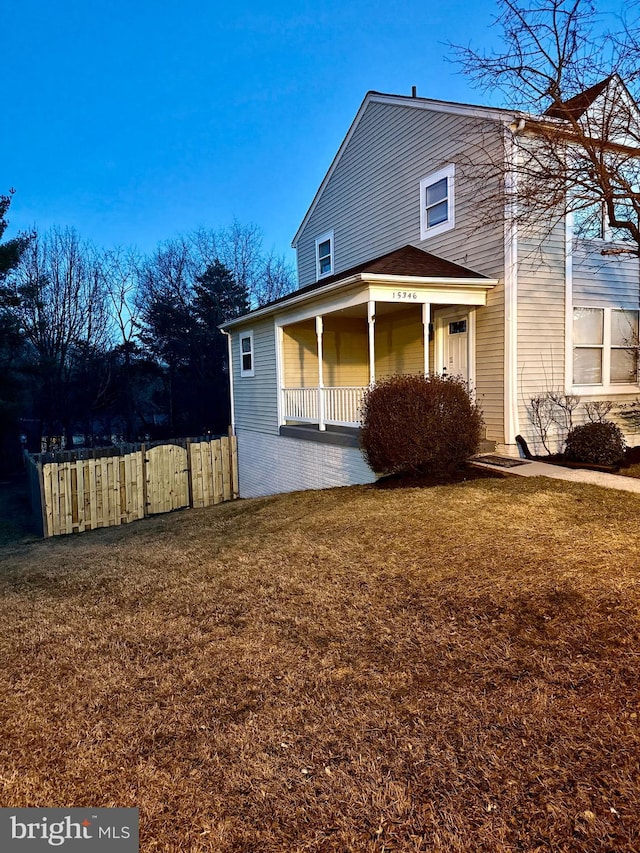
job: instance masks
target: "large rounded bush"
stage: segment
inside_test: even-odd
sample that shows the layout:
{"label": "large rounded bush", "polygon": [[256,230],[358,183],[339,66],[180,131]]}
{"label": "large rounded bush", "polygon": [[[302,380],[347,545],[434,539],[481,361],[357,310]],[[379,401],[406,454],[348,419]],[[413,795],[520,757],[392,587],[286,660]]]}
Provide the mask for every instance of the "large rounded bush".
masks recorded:
{"label": "large rounded bush", "polygon": [[400,375],[378,381],[365,394],[362,412],[361,444],[368,464],[374,472],[382,474],[403,473],[416,477],[428,474],[449,474],[460,468],[477,451],[482,434],[483,422],[481,411],[469,394],[466,383],[461,378],[426,375]]}
{"label": "large rounded bush", "polygon": [[616,424],[609,422],[594,422],[575,427],[568,434],[565,451],[566,457],[572,461],[609,466],[613,466],[619,464],[623,457],[625,449],[625,442],[622,432]]}

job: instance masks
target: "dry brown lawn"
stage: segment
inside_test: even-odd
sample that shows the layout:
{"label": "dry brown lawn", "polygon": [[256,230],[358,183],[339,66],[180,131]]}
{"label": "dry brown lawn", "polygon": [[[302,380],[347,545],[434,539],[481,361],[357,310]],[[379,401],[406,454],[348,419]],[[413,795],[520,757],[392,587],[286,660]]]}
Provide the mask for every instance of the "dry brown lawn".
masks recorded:
{"label": "dry brown lawn", "polygon": [[640,500],[634,495],[545,480],[507,478],[420,489],[382,491],[367,487],[273,497],[163,516],[123,528],[6,547],[0,554],[1,623],[0,786],[3,806],[139,806],[142,850],[236,853],[432,851],[635,851],[640,850],[639,702]]}

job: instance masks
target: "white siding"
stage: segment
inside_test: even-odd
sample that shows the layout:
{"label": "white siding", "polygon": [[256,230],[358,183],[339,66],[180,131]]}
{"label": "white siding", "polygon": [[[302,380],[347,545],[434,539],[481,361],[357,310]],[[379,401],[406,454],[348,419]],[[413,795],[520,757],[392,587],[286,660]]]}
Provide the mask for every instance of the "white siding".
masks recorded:
{"label": "white siding", "polygon": [[353,485],[375,481],[375,477],[364,461],[359,448],[343,447],[238,429],[238,449],[240,496],[246,498],[310,489],[317,489]]}
{"label": "white siding", "polygon": [[[277,434],[279,428],[277,410],[278,391],[276,373],[276,345],[273,317],[234,329],[232,335],[235,419],[237,428],[248,428],[262,432]],[[254,377],[241,377],[239,345],[240,333],[253,329],[254,353]]]}

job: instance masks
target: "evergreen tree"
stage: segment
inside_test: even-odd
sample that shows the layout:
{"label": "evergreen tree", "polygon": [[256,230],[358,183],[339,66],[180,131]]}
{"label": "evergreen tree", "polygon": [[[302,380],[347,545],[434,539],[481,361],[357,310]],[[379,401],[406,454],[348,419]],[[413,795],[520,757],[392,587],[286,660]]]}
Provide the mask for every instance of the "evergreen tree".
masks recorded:
{"label": "evergreen tree", "polygon": [[[24,338],[15,310],[19,301],[15,290],[8,281],[10,273],[17,265],[31,238],[25,235],[21,235],[6,242],[0,244],[0,469],[9,470],[16,464],[19,457],[19,415],[21,392],[21,359],[23,354]],[[0,196],[0,241],[4,235],[8,225],[6,217],[11,201],[12,189],[9,194]]]}

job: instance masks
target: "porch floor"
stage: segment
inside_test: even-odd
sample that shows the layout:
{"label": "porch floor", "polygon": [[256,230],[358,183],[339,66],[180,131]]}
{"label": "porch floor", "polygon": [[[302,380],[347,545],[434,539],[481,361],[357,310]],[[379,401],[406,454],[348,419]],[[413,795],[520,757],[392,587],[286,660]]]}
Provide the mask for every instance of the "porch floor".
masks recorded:
{"label": "porch floor", "polygon": [[292,438],[346,447],[360,447],[359,437],[361,429],[332,425],[328,425],[326,430],[319,430],[318,424],[304,423],[290,424],[280,426],[280,435]]}

